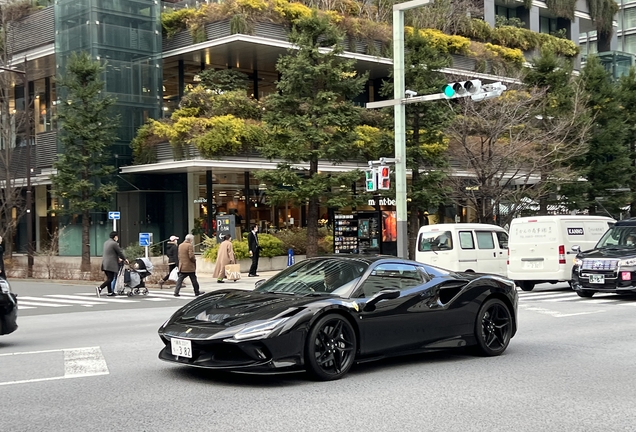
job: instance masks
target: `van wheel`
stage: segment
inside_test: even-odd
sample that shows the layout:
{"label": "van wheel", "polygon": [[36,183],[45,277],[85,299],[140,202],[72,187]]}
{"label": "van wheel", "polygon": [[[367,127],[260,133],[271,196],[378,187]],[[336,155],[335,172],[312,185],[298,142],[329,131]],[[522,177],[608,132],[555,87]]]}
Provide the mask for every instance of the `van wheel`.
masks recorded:
{"label": "van wheel", "polygon": [[532,291],[534,288],[535,284],[534,282],[526,281],[516,281],[516,284],[524,291]]}
{"label": "van wheel", "polygon": [[578,296],[582,297],[583,298],[592,298],[595,292],[594,291],[582,290],[577,290],[576,292]]}

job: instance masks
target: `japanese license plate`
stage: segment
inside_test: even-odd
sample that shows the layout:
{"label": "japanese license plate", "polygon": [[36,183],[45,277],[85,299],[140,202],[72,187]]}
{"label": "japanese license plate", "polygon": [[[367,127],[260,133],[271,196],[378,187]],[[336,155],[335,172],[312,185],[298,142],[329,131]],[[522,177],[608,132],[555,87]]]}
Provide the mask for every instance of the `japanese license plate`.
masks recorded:
{"label": "japanese license plate", "polygon": [[600,284],[604,284],[605,280],[604,275],[589,274],[589,282],[591,283]]}
{"label": "japanese license plate", "polygon": [[176,339],[174,337],[171,341],[171,349],[173,355],[181,357],[192,358],[192,349],[190,340]]}
{"label": "japanese license plate", "polygon": [[524,261],[523,264],[523,268],[526,269],[542,269],[543,267],[543,262],[541,261]]}

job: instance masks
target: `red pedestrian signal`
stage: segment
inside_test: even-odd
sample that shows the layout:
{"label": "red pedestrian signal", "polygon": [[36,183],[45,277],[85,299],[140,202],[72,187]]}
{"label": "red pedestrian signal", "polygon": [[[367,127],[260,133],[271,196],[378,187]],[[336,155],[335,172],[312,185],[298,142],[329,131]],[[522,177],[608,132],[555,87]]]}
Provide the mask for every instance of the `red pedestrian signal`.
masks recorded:
{"label": "red pedestrian signal", "polygon": [[377,188],[381,190],[386,190],[390,189],[390,168],[387,166],[380,166],[379,172],[378,175],[378,181]]}

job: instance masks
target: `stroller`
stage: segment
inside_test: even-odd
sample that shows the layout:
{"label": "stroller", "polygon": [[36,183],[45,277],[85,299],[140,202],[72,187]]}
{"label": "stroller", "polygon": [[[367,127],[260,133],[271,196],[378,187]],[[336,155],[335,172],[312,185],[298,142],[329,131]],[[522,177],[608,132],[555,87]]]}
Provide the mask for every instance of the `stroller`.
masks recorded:
{"label": "stroller", "polygon": [[115,288],[116,292],[120,295],[132,296],[141,294],[146,295],[148,294],[148,290],[145,286],[145,278],[152,274],[153,266],[151,262],[148,258],[138,258],[130,264],[126,264],[121,267],[116,281]]}

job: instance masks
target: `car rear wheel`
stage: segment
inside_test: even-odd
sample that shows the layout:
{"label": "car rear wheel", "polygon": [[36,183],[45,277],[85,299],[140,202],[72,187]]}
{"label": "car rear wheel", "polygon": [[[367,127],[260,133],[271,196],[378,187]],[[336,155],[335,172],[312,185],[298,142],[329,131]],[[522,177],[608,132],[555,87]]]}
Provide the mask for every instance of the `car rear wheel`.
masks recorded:
{"label": "car rear wheel", "polygon": [[535,284],[534,282],[526,281],[516,281],[516,284],[524,291],[532,291],[534,288]]}
{"label": "car rear wheel", "polygon": [[577,290],[576,292],[578,296],[579,296],[583,298],[591,298],[594,294],[595,293],[594,291],[582,290]]}
{"label": "car rear wheel", "polygon": [[308,335],[306,345],[306,360],[308,371],[317,379],[324,381],[339,379],[347,373],[353,364],[356,350],[356,337],[354,329],[347,319],[337,314],[324,315],[317,321],[311,329]]}
{"label": "car rear wheel", "polygon": [[512,317],[509,308],[499,299],[494,298],[485,302],[482,306],[477,316],[476,325],[477,352],[481,355],[488,356],[496,356],[502,354],[506,349],[510,341],[512,333]]}

